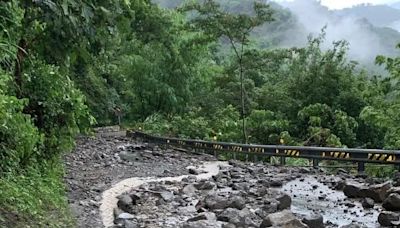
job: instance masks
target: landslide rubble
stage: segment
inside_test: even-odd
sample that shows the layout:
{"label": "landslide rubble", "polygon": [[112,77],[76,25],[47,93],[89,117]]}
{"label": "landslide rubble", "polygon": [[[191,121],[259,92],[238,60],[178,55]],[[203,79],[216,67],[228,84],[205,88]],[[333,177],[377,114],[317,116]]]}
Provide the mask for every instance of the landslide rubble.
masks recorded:
{"label": "landslide rubble", "polygon": [[111,207],[112,218],[110,226],[131,228],[140,227],[228,228],[253,227],[309,227],[313,228],[326,227],[378,227],[382,226],[395,227],[399,225],[400,193],[400,175],[396,175],[392,182],[364,176],[351,176],[344,170],[340,170],[334,175],[325,173],[322,169],[281,167],[260,163],[248,163],[229,160],[229,165],[219,166],[219,170],[208,179],[200,178],[209,175],[210,171],[203,168],[205,163],[217,163],[212,155],[198,154],[162,147],[121,136],[115,137],[80,138],[74,152],[65,157],[65,161],[67,173],[65,178],[71,209],[77,218],[78,227],[104,227],[104,221],[99,208],[104,208],[103,202],[107,201],[105,192],[129,179],[131,182],[140,181],[134,186],[125,186],[114,202],[106,207]]}

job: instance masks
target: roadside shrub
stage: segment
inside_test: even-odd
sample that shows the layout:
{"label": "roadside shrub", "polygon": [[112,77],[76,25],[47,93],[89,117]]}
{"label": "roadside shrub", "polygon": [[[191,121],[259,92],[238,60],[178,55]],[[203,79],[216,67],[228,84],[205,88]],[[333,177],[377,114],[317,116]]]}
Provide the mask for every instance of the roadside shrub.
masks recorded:
{"label": "roadside shrub", "polygon": [[250,141],[255,143],[268,144],[280,144],[280,137],[281,133],[289,130],[289,121],[283,118],[277,114],[271,111],[265,110],[253,110],[249,117],[247,118],[249,131]]}
{"label": "roadside shrub", "polygon": [[88,132],[89,128],[95,121],[89,113],[88,107],[86,106],[84,97],[80,91],[76,89],[73,83],[68,76],[62,75],[56,67],[34,60],[29,68],[25,77],[22,91],[29,95],[30,99],[25,110],[26,113],[30,114],[36,126],[45,137],[44,142],[45,149],[42,155],[48,158],[63,152],[71,150],[74,144],[74,137],[81,132]]}
{"label": "roadside shrub", "polygon": [[27,102],[26,100],[20,100],[13,96],[5,95],[6,85],[8,76],[4,73],[0,72],[0,172],[9,172],[27,165],[34,160],[39,151],[39,147],[42,141],[42,137],[39,133],[38,129],[34,126],[29,116],[22,113],[24,106]]}

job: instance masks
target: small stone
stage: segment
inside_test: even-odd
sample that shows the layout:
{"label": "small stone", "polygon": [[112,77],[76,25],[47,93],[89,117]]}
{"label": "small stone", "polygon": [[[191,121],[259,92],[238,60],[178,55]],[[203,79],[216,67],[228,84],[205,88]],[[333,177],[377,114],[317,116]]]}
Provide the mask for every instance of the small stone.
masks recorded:
{"label": "small stone", "polygon": [[194,185],[193,184],[189,184],[187,185],[182,189],[182,193],[189,196],[194,195],[196,193],[196,189]]}
{"label": "small stone", "polygon": [[195,168],[197,167],[192,166],[188,166],[187,169],[189,173],[190,174],[194,175],[198,175],[199,173],[197,169]]}
{"label": "small stone", "polygon": [[119,214],[117,218],[118,219],[122,219],[127,220],[136,218],[134,216],[134,215],[127,213],[124,212],[124,213]]}
{"label": "small stone", "polygon": [[353,223],[347,225],[345,225],[340,228],[361,228],[361,226],[357,224]]}
{"label": "small stone", "polygon": [[188,206],[184,207],[180,207],[179,209],[179,212],[182,214],[189,214],[197,212],[197,208],[196,210],[195,206]]}
{"label": "small stone", "polygon": [[173,192],[169,191],[165,191],[160,193],[160,196],[164,201],[168,202],[173,201],[171,200],[175,197],[174,196]]}
{"label": "small stone", "polygon": [[180,227],[185,228],[217,228],[221,227],[218,223],[217,225],[214,221],[202,220],[198,220],[200,221],[187,222],[185,223]]}
{"label": "small stone", "polygon": [[369,198],[365,198],[361,200],[361,205],[362,203],[363,208],[367,209],[369,208],[373,208],[375,203],[373,199]]}
{"label": "small stone", "polygon": [[114,208],[113,213],[115,218],[116,217],[117,218],[120,214],[124,213],[124,211],[117,207],[118,208]]}
{"label": "small stone", "polygon": [[215,221],[216,219],[216,215],[214,213],[210,212],[203,212],[196,216],[187,220],[187,222],[197,221],[202,220],[211,220]]}
{"label": "small stone", "polygon": [[130,220],[125,220],[124,223],[124,228],[139,228],[139,227],[137,223]]}
{"label": "small stone", "polygon": [[133,204],[133,202],[132,198],[128,195],[124,195],[120,196],[118,201],[117,206],[122,210],[126,212],[130,212],[132,208]]}

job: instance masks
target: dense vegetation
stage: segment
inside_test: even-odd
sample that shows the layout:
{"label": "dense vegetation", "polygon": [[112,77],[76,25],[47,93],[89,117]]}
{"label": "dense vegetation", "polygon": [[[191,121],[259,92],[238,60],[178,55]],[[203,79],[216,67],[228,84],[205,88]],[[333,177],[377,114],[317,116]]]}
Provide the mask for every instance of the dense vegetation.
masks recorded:
{"label": "dense vegetation", "polygon": [[[11,0],[0,3],[0,224],[17,226],[25,222],[38,226],[69,225],[68,213],[64,213],[66,202],[63,195],[61,155],[73,148],[74,137],[79,133],[87,133],[93,125],[116,124],[120,115],[126,126],[137,127],[158,134],[225,141],[276,144],[283,140],[285,144],[350,147],[400,149],[400,58],[377,57],[377,63],[387,68],[388,76],[371,75],[347,56],[348,46],[346,41],[337,41],[327,49],[323,49],[325,30],[318,36],[309,38],[306,47],[274,48],[270,38],[279,33],[286,12],[250,1],[236,1],[230,5],[227,1],[222,1],[224,8],[212,1],[207,1],[203,4],[188,4],[175,10],[162,9],[148,0],[27,1]],[[267,28],[269,33],[256,29]]]}

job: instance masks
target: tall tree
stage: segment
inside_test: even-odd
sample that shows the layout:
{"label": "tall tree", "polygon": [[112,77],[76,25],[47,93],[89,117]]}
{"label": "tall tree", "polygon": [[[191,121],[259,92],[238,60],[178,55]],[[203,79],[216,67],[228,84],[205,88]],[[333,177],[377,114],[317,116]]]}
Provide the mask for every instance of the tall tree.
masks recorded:
{"label": "tall tree", "polygon": [[213,0],[206,0],[203,4],[193,3],[188,4],[183,7],[184,11],[196,13],[197,16],[190,20],[195,29],[199,28],[212,39],[217,40],[221,38],[228,41],[238,64],[238,71],[240,82],[241,117],[242,123],[243,140],[247,143],[246,123],[245,96],[246,91],[244,85],[245,74],[244,73],[244,56],[246,49],[250,41],[250,35],[253,29],[265,23],[273,20],[272,16],[273,12],[269,5],[256,1],[253,4],[253,11],[250,13],[232,13],[221,9],[220,5]]}

